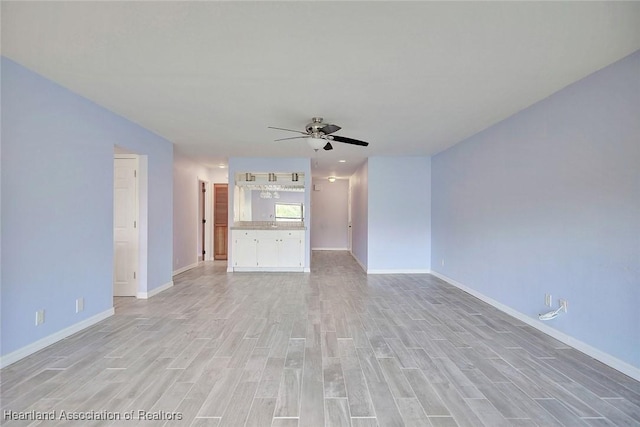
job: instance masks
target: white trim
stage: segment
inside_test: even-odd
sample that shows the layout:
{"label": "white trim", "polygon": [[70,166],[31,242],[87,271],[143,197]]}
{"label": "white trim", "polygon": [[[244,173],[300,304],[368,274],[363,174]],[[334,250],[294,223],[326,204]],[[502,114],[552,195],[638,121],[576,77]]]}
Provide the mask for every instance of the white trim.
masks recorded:
{"label": "white trim", "polygon": [[431,273],[431,269],[373,269],[371,270],[367,270],[367,274],[423,274],[427,274]]}
{"label": "white trim", "polygon": [[303,272],[308,273],[310,273],[311,269],[310,271],[310,267],[305,267],[303,270]]}
{"label": "white trim", "polygon": [[30,344],[6,355],[0,357],[0,368],[3,368],[20,360],[47,347],[106,319],[115,314],[114,307],[79,322],[61,330]]}
{"label": "white trim", "polygon": [[207,178],[206,184],[205,205],[205,217],[206,221],[205,226],[205,256],[204,261],[213,261],[214,259],[213,229],[214,225],[213,211],[214,203],[213,201],[214,197],[214,192],[213,183]]}
{"label": "white trim", "polygon": [[[199,242],[202,236],[199,232],[201,221],[200,215],[201,183],[205,184],[204,217],[205,221],[204,226],[204,232],[205,238],[203,250],[205,251],[205,256],[201,261],[213,260],[213,241],[212,243],[213,232],[211,228],[214,220],[212,211],[213,203],[213,186],[209,179],[201,176],[197,174],[197,199],[196,208],[197,212],[196,225],[196,242]],[[199,261],[202,256],[202,253],[197,253],[195,258]]]}
{"label": "white trim", "polygon": [[313,251],[346,251],[350,250],[346,247],[344,247],[338,248],[339,247],[325,248],[326,247],[317,248],[319,247],[315,247],[310,249]]}
{"label": "white trim", "polygon": [[137,182],[138,200],[138,233],[139,239],[138,252],[137,289],[147,289],[148,283],[148,192],[148,156],[142,154],[138,156],[138,178]]}
{"label": "white trim", "polygon": [[191,269],[197,267],[200,263],[201,262],[197,262],[192,264],[191,264],[174,271],[172,275],[175,276]]}
{"label": "white trim", "polygon": [[460,283],[437,272],[432,271],[431,274],[489,304],[511,316],[566,344],[607,365],[639,381],[640,381],[640,368],[634,366],[598,349],[587,344],[536,320],[484,295],[479,292]]}
{"label": "white trim", "polygon": [[138,292],[137,297],[137,298],[142,299],[147,299],[152,297],[174,286],[173,280],[157,288],[152,289],[150,292]]}

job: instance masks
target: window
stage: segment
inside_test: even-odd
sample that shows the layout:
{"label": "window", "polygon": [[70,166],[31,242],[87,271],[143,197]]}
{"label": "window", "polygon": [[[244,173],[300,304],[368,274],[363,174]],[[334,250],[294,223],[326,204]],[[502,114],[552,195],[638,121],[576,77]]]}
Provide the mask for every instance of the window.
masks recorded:
{"label": "window", "polygon": [[281,204],[275,203],[275,217],[276,221],[303,221],[303,204]]}

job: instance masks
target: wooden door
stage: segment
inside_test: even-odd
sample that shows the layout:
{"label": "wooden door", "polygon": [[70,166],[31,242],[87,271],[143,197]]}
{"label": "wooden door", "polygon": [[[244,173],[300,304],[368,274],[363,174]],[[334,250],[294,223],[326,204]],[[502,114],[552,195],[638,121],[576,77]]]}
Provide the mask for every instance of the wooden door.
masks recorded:
{"label": "wooden door", "polygon": [[214,184],[214,260],[227,260],[228,246],[228,184]]}

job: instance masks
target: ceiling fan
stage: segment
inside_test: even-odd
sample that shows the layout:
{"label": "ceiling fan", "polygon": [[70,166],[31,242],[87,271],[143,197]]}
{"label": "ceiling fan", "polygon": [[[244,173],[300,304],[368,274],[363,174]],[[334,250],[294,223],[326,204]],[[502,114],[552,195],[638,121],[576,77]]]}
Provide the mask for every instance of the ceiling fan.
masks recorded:
{"label": "ceiling fan", "polygon": [[294,137],[278,139],[274,141],[278,141],[301,138],[307,138],[310,146],[316,151],[317,151],[321,148],[325,150],[332,150],[331,140],[359,146],[368,146],[369,143],[363,141],[331,134],[340,130],[340,126],[333,124],[329,124],[323,123],[323,118],[319,117],[313,117],[311,122],[306,125],[305,132],[301,131],[269,126],[268,128],[281,130],[299,133],[303,135]]}

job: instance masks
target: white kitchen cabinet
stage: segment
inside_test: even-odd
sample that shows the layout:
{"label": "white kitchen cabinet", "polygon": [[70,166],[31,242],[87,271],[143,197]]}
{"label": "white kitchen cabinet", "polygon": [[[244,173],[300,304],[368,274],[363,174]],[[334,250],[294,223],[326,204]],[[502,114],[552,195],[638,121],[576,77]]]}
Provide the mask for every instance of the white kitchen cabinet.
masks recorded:
{"label": "white kitchen cabinet", "polygon": [[286,231],[281,234],[278,249],[280,267],[303,267],[304,262],[304,246],[302,243],[304,240],[304,231]]}
{"label": "white kitchen cabinet", "polygon": [[256,253],[257,262],[257,266],[263,268],[272,268],[280,266],[278,251],[280,231],[260,231],[258,234]]}
{"label": "white kitchen cabinet", "polygon": [[232,249],[233,263],[234,267],[243,266],[249,267],[250,266],[257,266],[256,254],[257,242],[257,236],[255,231],[237,230],[232,230],[232,240],[233,238]]}
{"label": "white kitchen cabinet", "polygon": [[305,258],[304,253],[305,230],[232,230],[233,248],[233,271],[304,271]]}

